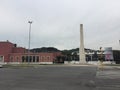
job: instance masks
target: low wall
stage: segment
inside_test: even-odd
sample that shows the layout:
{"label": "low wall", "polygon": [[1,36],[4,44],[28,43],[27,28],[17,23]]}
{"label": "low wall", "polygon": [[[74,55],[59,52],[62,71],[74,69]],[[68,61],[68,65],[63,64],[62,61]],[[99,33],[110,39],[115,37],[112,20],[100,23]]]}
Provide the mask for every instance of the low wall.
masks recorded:
{"label": "low wall", "polygon": [[53,64],[53,62],[2,62],[4,63],[0,63],[1,64],[29,64],[27,63],[32,64]]}
{"label": "low wall", "polygon": [[[100,63],[100,61],[89,61],[86,63],[90,64],[99,65]],[[102,65],[103,64],[115,64],[115,62],[113,61],[103,61]]]}
{"label": "low wall", "polygon": [[6,62],[0,62],[1,66],[2,65],[6,64]]}
{"label": "low wall", "polygon": [[[64,61],[64,64],[80,64],[80,62],[78,61]],[[85,63],[88,64],[99,65],[100,63],[100,61],[89,61]],[[113,61],[104,61],[103,64],[115,64],[115,62]]]}
{"label": "low wall", "polygon": [[79,64],[79,61],[64,61],[64,64]]}
{"label": "low wall", "polygon": [[53,62],[39,62],[39,64],[53,64]]}

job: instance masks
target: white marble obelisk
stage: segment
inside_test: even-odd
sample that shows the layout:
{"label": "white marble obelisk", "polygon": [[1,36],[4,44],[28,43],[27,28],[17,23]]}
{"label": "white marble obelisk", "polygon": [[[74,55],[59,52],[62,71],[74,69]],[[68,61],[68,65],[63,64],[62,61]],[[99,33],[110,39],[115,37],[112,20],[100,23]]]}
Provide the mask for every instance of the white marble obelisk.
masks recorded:
{"label": "white marble obelisk", "polygon": [[84,41],[83,28],[83,24],[80,24],[80,43],[79,56],[80,62],[79,60],[80,64],[85,64],[86,63],[85,54],[84,45]]}

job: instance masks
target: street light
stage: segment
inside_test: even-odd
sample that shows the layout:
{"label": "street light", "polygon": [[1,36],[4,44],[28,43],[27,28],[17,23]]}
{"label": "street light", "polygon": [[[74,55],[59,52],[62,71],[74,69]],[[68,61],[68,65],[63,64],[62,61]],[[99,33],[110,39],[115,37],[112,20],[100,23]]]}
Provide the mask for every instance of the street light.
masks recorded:
{"label": "street light", "polygon": [[100,47],[100,54],[101,52],[100,59],[100,69],[103,70],[103,54],[102,47]]}
{"label": "street light", "polygon": [[30,23],[29,28],[29,35],[28,48],[28,62],[30,62],[30,47],[31,35],[31,27],[32,21],[28,21],[29,25]]}
{"label": "street light", "polygon": [[119,46],[120,44],[120,39],[119,41]]}

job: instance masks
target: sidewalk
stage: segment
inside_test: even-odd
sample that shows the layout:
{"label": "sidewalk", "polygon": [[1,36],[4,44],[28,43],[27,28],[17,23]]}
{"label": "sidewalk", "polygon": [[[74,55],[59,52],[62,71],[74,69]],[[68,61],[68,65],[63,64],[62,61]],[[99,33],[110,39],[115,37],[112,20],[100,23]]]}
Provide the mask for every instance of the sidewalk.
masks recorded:
{"label": "sidewalk", "polygon": [[98,69],[96,75],[97,82],[96,80],[97,87],[97,90],[120,90],[120,66],[103,66],[103,69]]}
{"label": "sidewalk", "polygon": [[98,68],[96,76],[99,78],[112,78],[110,79],[114,78],[112,79],[116,78],[119,78],[120,80],[120,66],[106,66],[102,65],[104,66],[98,66]]}

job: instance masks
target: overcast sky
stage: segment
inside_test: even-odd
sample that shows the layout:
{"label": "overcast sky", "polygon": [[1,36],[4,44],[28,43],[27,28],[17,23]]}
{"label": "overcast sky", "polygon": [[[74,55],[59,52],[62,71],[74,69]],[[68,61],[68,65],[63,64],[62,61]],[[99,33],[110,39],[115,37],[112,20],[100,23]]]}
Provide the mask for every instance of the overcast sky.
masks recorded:
{"label": "overcast sky", "polygon": [[100,48],[98,47],[113,47],[113,49],[120,49],[119,41],[120,39],[120,0],[0,0],[0,41],[9,40],[10,42],[17,43],[19,47],[20,46],[28,48],[28,38],[29,26],[28,21],[31,20],[33,21],[32,25],[31,38],[31,48],[40,47],[55,47],[62,50],[63,49],[70,49],[79,47],[80,43],[80,32],[79,34],[80,28],[80,24],[84,24],[84,38],[85,48],[98,49]]}

